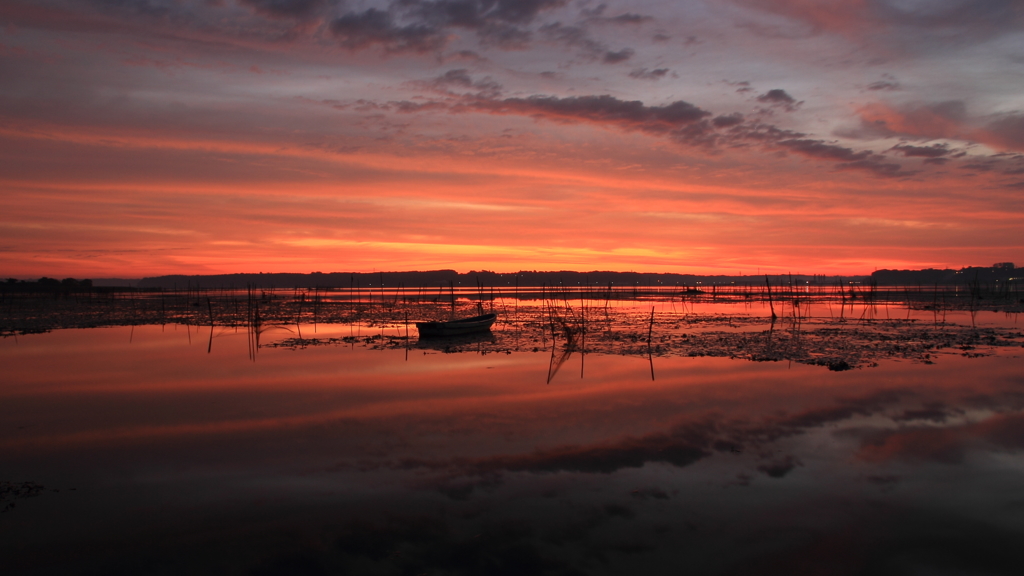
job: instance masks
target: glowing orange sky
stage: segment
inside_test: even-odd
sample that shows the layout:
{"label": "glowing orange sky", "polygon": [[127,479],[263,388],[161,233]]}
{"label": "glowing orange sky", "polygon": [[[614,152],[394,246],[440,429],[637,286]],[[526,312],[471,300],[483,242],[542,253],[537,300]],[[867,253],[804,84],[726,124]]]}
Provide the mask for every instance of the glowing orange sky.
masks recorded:
{"label": "glowing orange sky", "polygon": [[[319,0],[169,1],[110,3],[12,0],[0,9],[0,276],[136,277],[174,273],[357,271],[423,269],[597,269],[735,274],[763,271],[850,274],[881,268],[958,267],[1024,259],[1024,111],[1018,69],[1022,9],[1009,0],[913,7],[886,0],[805,4],[799,0],[587,3],[546,0],[367,2],[357,8]],[[455,18],[456,4],[474,17]]]}

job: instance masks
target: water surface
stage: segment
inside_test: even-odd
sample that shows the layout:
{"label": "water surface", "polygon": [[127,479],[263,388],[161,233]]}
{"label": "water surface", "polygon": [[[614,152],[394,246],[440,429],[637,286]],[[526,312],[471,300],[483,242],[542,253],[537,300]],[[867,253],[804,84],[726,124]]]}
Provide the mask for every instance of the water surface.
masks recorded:
{"label": "water surface", "polygon": [[[1017,573],[1016,546],[1024,535],[1024,367],[1019,346],[993,349],[987,357],[949,353],[934,356],[931,364],[893,358],[846,372],[790,362],[752,362],[742,358],[571,354],[548,384],[553,351],[542,346],[495,352],[465,344],[457,354],[414,343],[380,350],[363,343],[381,327],[317,325],[317,338],[359,336],[325,346],[261,348],[252,362],[246,330],[168,325],[65,330],[0,340],[4,377],[0,389],[0,478],[5,487],[0,532],[6,565],[15,574],[221,574],[742,574],[761,573],[904,574]],[[281,329],[263,334],[265,342],[292,336]]]}

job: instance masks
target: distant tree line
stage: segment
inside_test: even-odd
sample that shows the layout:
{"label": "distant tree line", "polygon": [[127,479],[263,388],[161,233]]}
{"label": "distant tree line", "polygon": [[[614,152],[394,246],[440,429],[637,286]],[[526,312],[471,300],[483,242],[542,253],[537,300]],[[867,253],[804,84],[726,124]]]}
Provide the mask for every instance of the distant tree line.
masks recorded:
{"label": "distant tree line", "polygon": [[872,272],[871,279],[879,285],[927,286],[942,285],[964,285],[972,283],[980,283],[992,285],[1000,283],[1017,283],[1024,279],[1024,269],[1018,268],[1011,262],[1002,262],[989,267],[967,267],[958,269],[891,270],[885,269]]}
{"label": "distant tree line", "polygon": [[91,279],[66,278],[62,280],[46,277],[34,281],[9,278],[0,287],[4,292],[45,293],[71,293],[97,291],[234,288],[241,289],[251,286],[266,288],[381,288],[446,287],[450,284],[458,287],[567,286],[707,287],[715,285],[762,286],[767,276],[772,285],[800,284],[825,285],[871,283],[882,286],[911,286],[1020,283],[1024,276],[1023,269],[1008,261],[988,267],[968,267],[959,269],[878,270],[867,276],[834,276],[795,274],[747,275],[707,275],[598,271],[522,271],[511,273],[500,273],[484,270],[461,273],[451,270],[361,273],[336,272],[326,273],[257,273],[206,275],[173,275],[145,278],[135,283],[135,288],[102,286],[95,288]]}
{"label": "distant tree line", "polygon": [[[543,285],[573,287],[587,286],[598,287],[675,287],[682,288],[735,285],[764,286],[765,275],[747,276],[706,275],[601,271],[525,271],[502,273],[484,270],[461,273],[451,270],[358,273],[341,272],[285,273],[252,273],[213,275],[175,275],[143,278],[134,284],[138,289],[209,289],[257,287],[264,288],[352,288],[371,289],[404,287],[408,289],[447,287],[451,285],[464,288],[483,287],[535,287]],[[771,285],[794,284],[831,285],[837,282],[861,282],[867,280],[868,276],[849,276],[845,277],[798,274],[770,274]]]}
{"label": "distant tree line", "polygon": [[93,282],[89,279],[84,279],[80,280],[73,278],[67,278],[60,280],[43,276],[35,281],[20,280],[13,278],[8,278],[2,285],[2,289],[6,292],[35,293],[62,293],[85,292],[91,291],[93,287]]}

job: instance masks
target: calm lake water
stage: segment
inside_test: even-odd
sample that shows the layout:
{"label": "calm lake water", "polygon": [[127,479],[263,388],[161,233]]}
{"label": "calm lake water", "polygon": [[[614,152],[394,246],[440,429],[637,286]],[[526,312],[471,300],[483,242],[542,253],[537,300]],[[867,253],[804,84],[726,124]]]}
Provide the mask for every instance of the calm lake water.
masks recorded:
{"label": "calm lake water", "polygon": [[[3,573],[14,574],[890,574],[1017,574],[1024,521],[1024,348],[1002,347],[981,358],[954,352],[934,356],[934,364],[888,358],[874,366],[836,372],[817,365],[710,357],[570,356],[549,384],[550,349],[446,354],[436,347],[374,349],[354,342],[301,348],[262,348],[252,362],[245,329],[203,328],[169,325],[63,330],[0,340],[0,479],[4,488],[0,529]],[[319,326],[317,337],[350,336],[353,326]]]}

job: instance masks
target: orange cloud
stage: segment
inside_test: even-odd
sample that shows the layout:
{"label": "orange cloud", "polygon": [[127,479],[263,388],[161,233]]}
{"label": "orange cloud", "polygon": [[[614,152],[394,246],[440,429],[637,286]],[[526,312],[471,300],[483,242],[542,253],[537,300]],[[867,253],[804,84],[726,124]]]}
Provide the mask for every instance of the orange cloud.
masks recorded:
{"label": "orange cloud", "polygon": [[861,107],[857,111],[865,128],[883,134],[904,136],[927,139],[962,139],[970,130],[964,124],[966,117],[966,108],[963,103],[954,101],[928,105],[922,105],[896,109],[882,103],[874,103]]}

